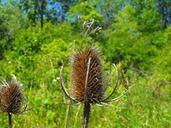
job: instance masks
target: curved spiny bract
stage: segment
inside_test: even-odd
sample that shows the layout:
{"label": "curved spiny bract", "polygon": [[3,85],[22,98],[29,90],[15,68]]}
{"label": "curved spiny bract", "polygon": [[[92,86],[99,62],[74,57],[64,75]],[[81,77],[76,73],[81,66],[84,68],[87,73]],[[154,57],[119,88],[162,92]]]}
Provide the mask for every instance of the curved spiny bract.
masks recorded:
{"label": "curved spiny bract", "polygon": [[[81,102],[85,102],[85,100],[90,103],[97,103],[101,101],[104,93],[102,83],[103,75],[102,70],[102,66],[100,61],[99,56],[97,52],[94,48],[89,48],[89,49],[75,54],[74,56],[73,54],[71,77],[71,83],[72,85],[71,90],[71,94],[77,101]],[[86,76],[87,78],[87,83],[86,80]],[[89,69],[88,66],[89,65]],[[88,63],[89,61],[89,64]]]}
{"label": "curved spiny bract", "polygon": [[17,114],[21,112],[22,112],[23,103],[24,99],[24,97],[22,93],[22,91],[19,84],[16,80],[13,79],[7,82],[4,82],[0,88],[0,110],[1,112],[5,112],[13,114]]}

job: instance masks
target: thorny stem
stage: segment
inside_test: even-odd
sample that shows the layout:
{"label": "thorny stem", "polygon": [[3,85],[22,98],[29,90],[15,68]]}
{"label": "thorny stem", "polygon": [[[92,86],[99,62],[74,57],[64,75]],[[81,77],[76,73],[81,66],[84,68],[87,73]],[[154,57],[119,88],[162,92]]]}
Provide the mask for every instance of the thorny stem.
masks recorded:
{"label": "thorny stem", "polygon": [[8,128],[12,128],[12,113],[9,113],[8,111]]}
{"label": "thorny stem", "polygon": [[84,105],[83,118],[83,128],[88,128],[89,118],[90,114],[90,110],[91,106],[89,102],[85,102]]}

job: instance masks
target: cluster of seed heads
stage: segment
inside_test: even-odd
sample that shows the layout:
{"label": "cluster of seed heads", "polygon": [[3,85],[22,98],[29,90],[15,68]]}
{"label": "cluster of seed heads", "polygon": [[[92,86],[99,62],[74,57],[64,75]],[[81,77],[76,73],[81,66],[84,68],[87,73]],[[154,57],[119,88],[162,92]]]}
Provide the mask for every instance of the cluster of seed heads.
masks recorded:
{"label": "cluster of seed heads", "polygon": [[[124,95],[124,93],[120,96],[116,98],[112,99],[111,98],[112,96],[116,91],[118,84],[118,72],[117,67],[113,64],[114,67],[116,71],[116,83],[113,87],[113,91],[105,98],[104,94],[105,94],[106,85],[103,84],[103,69],[99,55],[99,52],[94,48],[91,47],[83,51],[73,54],[71,62],[71,88],[70,93],[68,93],[64,82],[64,74],[63,76],[64,69],[64,65],[62,66],[60,74],[60,80],[62,88],[65,94],[70,100],[71,102],[76,103],[83,103],[84,105],[83,118],[83,128],[88,128],[89,117],[90,113],[91,104],[100,104],[112,102],[117,100]],[[18,114],[24,111],[26,107],[24,107],[24,97],[20,84],[16,79],[14,76],[11,80],[5,81],[1,83],[0,90],[0,112],[8,113],[9,119],[9,128],[12,128],[11,118],[12,114]],[[94,20],[93,22],[89,24],[89,28],[93,24]]]}

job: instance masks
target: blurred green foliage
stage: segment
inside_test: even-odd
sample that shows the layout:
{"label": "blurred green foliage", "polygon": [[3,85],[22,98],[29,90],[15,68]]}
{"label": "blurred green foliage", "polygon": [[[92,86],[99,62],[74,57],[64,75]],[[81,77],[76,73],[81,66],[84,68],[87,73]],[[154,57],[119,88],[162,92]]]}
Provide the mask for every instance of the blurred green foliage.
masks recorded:
{"label": "blurred green foliage", "polygon": [[[31,22],[27,13],[21,11],[17,4],[9,4],[0,6],[0,81],[13,74],[21,81],[27,100],[28,110],[22,114],[13,116],[13,120],[14,128],[24,127],[25,128],[63,128],[65,124],[65,115],[68,105],[66,104],[67,100],[62,92],[60,86],[59,77],[60,67],[64,61],[65,67],[65,79],[68,89],[70,88],[70,65],[72,54],[78,51],[86,48],[90,46],[94,46],[101,51],[101,55],[105,72],[104,74],[108,74],[110,67],[110,63],[114,63],[124,70],[124,75],[128,78],[130,86],[134,86],[123,98],[122,100],[115,104],[111,104],[107,106],[99,106],[93,105],[90,120],[90,127],[95,128],[142,128],[146,127],[153,128],[167,128],[171,127],[171,63],[171,25],[164,29],[162,27],[162,16],[158,11],[156,0],[138,2],[134,0],[130,2],[126,2],[126,0],[112,2],[108,0],[106,1],[95,0],[89,1],[80,1],[70,7],[67,13],[67,20],[57,24],[48,20],[45,20],[43,28],[40,28],[40,24],[37,20],[35,25]],[[74,105],[70,107],[68,128],[78,128],[82,126],[82,106]],[[7,116],[4,114],[0,114],[0,128],[7,128]],[[119,95],[125,84],[121,81],[121,89],[118,90],[117,95]],[[91,26],[89,31],[87,31],[92,20],[94,20],[94,24]],[[111,91],[111,87],[108,88],[107,93]],[[99,27],[103,28],[95,31]],[[110,85],[114,84],[112,81]]]}

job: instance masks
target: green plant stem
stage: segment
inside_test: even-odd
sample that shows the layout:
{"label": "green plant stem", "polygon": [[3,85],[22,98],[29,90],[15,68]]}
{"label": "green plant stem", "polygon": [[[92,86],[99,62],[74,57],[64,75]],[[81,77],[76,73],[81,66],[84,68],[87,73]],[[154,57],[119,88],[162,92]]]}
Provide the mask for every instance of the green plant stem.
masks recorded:
{"label": "green plant stem", "polygon": [[77,111],[74,121],[74,128],[76,128],[77,121],[79,117],[79,113],[81,108],[81,104],[80,104]]}
{"label": "green plant stem", "polygon": [[65,122],[65,128],[68,128],[68,117],[70,109],[71,104],[69,102],[69,106],[68,104],[66,113]]}
{"label": "green plant stem", "polygon": [[84,107],[83,116],[83,128],[88,128],[89,119],[90,113],[90,109],[91,107],[89,102],[85,102],[87,103],[84,103]]}
{"label": "green plant stem", "polygon": [[12,114],[10,113],[8,113],[8,128],[12,128]]}

